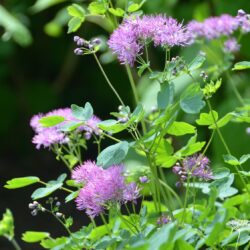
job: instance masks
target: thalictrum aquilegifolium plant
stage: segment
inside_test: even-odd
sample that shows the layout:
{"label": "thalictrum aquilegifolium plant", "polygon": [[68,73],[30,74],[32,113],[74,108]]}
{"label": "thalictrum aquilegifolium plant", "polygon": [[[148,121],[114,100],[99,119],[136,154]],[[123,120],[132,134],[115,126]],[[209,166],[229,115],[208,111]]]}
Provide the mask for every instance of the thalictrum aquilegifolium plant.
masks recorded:
{"label": "thalictrum aquilegifolium plant", "polygon": [[[55,238],[48,232],[28,231],[23,234],[22,241],[38,244],[45,249],[59,250],[104,249],[237,249],[250,249],[250,195],[249,172],[245,169],[244,165],[250,157],[250,153],[243,155],[238,159],[223,136],[221,129],[229,123],[249,123],[250,103],[240,93],[234,83],[232,76],[240,70],[250,69],[250,62],[245,61],[234,63],[235,55],[241,48],[240,42],[243,35],[250,32],[250,16],[240,9],[235,17],[228,14],[208,18],[201,22],[195,20],[185,23],[163,14],[155,15],[144,15],[141,8],[145,1],[138,3],[125,1],[123,6],[116,6],[110,1],[104,1],[92,1],[86,10],[79,4],[73,4],[67,8],[71,18],[69,22],[69,33],[76,32],[89,14],[102,16],[109,25],[111,33],[107,42],[98,37],[88,39],[75,35],[72,42],[76,44],[75,54],[85,60],[92,56],[96,62],[97,69],[103,74],[103,82],[120,104],[116,111],[110,112],[111,118],[102,120],[101,115],[94,112],[94,104],[88,102],[81,106],[74,104],[69,107],[56,109],[45,114],[34,115],[29,123],[35,134],[32,142],[38,150],[49,149],[65,167],[66,172],[47,183],[35,176],[18,177],[8,181],[4,187],[10,189],[23,188],[30,185],[39,186],[31,195],[32,201],[28,206],[33,217],[45,212],[65,228],[65,235]],[[127,73],[129,87],[133,89],[134,107],[128,107],[110,80],[99,58],[99,54],[103,47],[113,54]],[[238,103],[236,108],[222,117],[213,105],[213,97],[219,94],[222,84],[229,84]],[[147,109],[138,90],[138,82],[142,77],[158,85],[158,92],[155,98],[155,108]],[[89,223],[76,231],[71,230],[74,221],[70,214],[64,214],[60,209],[69,202],[75,202],[76,208],[89,216]],[[8,209],[0,222],[0,235],[10,240],[16,249],[20,249],[14,238],[14,227],[11,213]],[[206,154],[214,138],[216,133],[225,152],[221,157],[222,166],[218,167]],[[155,69],[150,57],[156,49],[162,51],[164,62],[160,69]],[[193,46],[199,48],[191,61],[176,53],[176,48],[187,50]],[[95,143],[98,153],[95,159],[86,159],[84,154],[90,143]],[[55,194],[59,190],[65,191],[65,202],[59,201]],[[223,60],[217,60],[217,52],[210,48],[212,43],[216,43]],[[208,140],[200,140],[200,129],[206,129]],[[185,76],[189,79],[188,83],[180,87],[178,79]],[[133,167],[128,167],[131,156],[135,158]],[[215,57],[213,63],[207,61],[209,56]],[[105,148],[102,143],[105,139],[110,145]],[[99,218],[103,223],[96,223]],[[142,160],[139,165],[137,158]],[[181,91],[175,90],[181,87]]]}

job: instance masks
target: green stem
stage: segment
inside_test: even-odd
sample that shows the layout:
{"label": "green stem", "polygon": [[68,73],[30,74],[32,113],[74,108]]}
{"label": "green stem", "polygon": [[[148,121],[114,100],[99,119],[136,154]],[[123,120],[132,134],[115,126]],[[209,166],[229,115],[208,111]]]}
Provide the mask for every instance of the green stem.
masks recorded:
{"label": "green stem", "polygon": [[[127,73],[129,80],[133,93],[136,105],[136,107],[139,103],[139,98],[136,87],[134,79],[130,68],[128,64],[125,65]],[[142,128],[144,135],[146,132],[146,125],[144,121],[142,120],[141,122]]]}
{"label": "green stem", "polygon": [[173,195],[176,199],[178,202],[181,208],[182,206],[183,208],[183,204],[181,200],[174,190],[164,181],[166,180],[160,180],[160,184],[165,187],[165,189],[169,191],[169,192],[173,194]]}
{"label": "green stem", "polygon": [[117,142],[121,142],[122,141],[108,134],[103,132],[102,135],[103,135],[108,138]]}
{"label": "green stem", "polygon": [[[71,190],[63,187],[60,187],[62,188],[58,188],[69,193],[71,193],[75,192]],[[40,181],[38,182],[46,186],[47,186],[47,183],[43,182],[44,181]]]}
{"label": "green stem", "polygon": [[21,248],[15,239],[16,238],[12,238],[10,241],[16,250],[21,250]]}
{"label": "green stem", "polygon": [[182,222],[180,223],[184,223],[185,216],[186,214],[187,203],[188,199],[189,188],[190,180],[190,175],[188,175],[187,184],[185,195],[184,202],[184,209],[182,218]]}
{"label": "green stem", "polygon": [[112,90],[114,94],[115,94],[122,106],[126,106],[125,105],[121,98],[116,90],[113,86],[106,74],[98,58],[94,52],[93,54],[95,59],[105,79],[109,86]]}
{"label": "green stem", "polygon": [[[212,107],[210,102],[207,98],[207,104],[212,115],[212,116],[216,129],[217,132],[221,141],[225,148],[227,153],[230,155],[231,155],[231,153],[229,147],[228,147],[226,142],[217,124],[216,120],[212,111]],[[234,166],[236,172],[239,176],[243,185],[246,189],[249,194],[250,194],[250,191],[247,185],[247,184],[241,174],[236,166]]]}
{"label": "green stem", "polygon": [[228,72],[226,72],[226,75],[229,82],[232,88],[233,92],[234,92],[236,97],[241,105],[244,106],[245,104],[243,99],[241,95],[233,82],[232,78]]}
{"label": "green stem", "polygon": [[100,215],[103,222],[110,236],[111,236],[111,232],[107,222],[104,215],[103,214],[102,212]]}

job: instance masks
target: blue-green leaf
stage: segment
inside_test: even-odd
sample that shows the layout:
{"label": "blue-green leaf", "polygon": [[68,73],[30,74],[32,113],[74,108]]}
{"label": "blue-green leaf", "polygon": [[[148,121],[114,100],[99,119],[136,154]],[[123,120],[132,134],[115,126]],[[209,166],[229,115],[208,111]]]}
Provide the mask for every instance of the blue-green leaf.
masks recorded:
{"label": "blue-green leaf", "polygon": [[107,168],[113,165],[121,163],[125,158],[128,152],[129,147],[129,143],[127,141],[123,141],[108,147],[103,150],[99,155],[97,159],[97,165],[104,167],[102,168]]}
{"label": "blue-green leaf", "polygon": [[192,84],[187,88],[181,96],[180,99],[180,106],[184,112],[191,114],[195,114],[199,113],[201,109],[205,106],[205,102],[202,100],[203,96],[203,94],[201,90],[199,85],[195,84]]}
{"label": "blue-green leaf", "polygon": [[161,84],[161,90],[158,92],[157,99],[158,108],[161,109],[165,109],[167,107],[171,104],[172,104],[174,97],[174,85],[172,83],[168,83],[166,82]]}
{"label": "blue-green leaf", "polygon": [[86,103],[84,108],[77,105],[73,104],[71,106],[72,113],[74,117],[82,121],[87,121],[89,119],[93,116],[93,109],[90,103],[88,102]]}

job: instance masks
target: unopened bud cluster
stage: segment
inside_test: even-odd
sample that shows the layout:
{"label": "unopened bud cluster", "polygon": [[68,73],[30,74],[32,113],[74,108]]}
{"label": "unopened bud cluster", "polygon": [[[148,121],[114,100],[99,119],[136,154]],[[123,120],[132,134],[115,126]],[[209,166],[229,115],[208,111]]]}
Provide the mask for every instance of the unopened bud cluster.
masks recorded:
{"label": "unopened bud cluster", "polygon": [[175,58],[174,56],[171,60],[171,63],[175,66],[172,69],[172,75],[177,76],[179,73],[180,72],[184,69],[186,65],[184,60],[181,57],[177,56]]}
{"label": "unopened bud cluster", "polygon": [[31,215],[34,216],[36,216],[37,215],[39,211],[44,212],[47,210],[40,204],[36,201],[35,201],[31,203],[30,202],[28,206],[31,211]]}
{"label": "unopened bud cluster", "polygon": [[128,122],[130,114],[130,111],[125,107],[121,105],[118,107],[119,115],[118,120],[120,123],[124,123]]}
{"label": "unopened bud cluster", "polygon": [[92,52],[93,52],[96,47],[101,44],[101,40],[99,38],[95,38],[89,41],[86,40],[78,36],[74,36],[73,41],[74,39],[74,41],[78,47],[78,48],[75,49],[74,52],[76,55],[83,55],[85,50],[87,53]]}

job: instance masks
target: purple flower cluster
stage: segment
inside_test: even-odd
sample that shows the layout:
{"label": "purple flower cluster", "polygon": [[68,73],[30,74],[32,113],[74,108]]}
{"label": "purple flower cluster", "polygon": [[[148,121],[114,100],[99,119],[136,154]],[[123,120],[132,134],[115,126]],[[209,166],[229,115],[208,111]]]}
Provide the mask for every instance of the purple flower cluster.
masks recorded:
{"label": "purple flower cluster", "polygon": [[187,27],[193,38],[193,42],[198,38],[210,40],[219,38],[220,37],[225,36],[227,37],[232,35],[236,30],[240,29],[243,33],[250,32],[250,22],[249,15],[246,14],[243,10],[239,10],[237,16],[235,17],[232,16],[227,14],[224,14],[220,16],[214,17],[210,17],[206,19],[202,22],[194,21],[194,20],[190,22],[187,26]]}
{"label": "purple flower cluster", "polygon": [[81,165],[75,168],[72,174],[72,178],[78,183],[82,183],[84,185],[76,199],[77,208],[80,210],[85,210],[88,215],[93,218],[103,212],[104,210],[117,203],[121,204],[130,201],[135,201],[140,195],[138,186],[134,183],[125,184],[125,179],[123,175],[123,167],[119,165],[114,165],[107,169],[103,169],[95,164],[95,162],[87,161]]}
{"label": "purple flower cluster", "polygon": [[234,53],[239,51],[240,49],[240,45],[235,38],[231,38],[227,40],[224,43],[224,51],[230,53]]}
{"label": "purple flower cluster", "polygon": [[157,223],[159,226],[162,226],[169,223],[170,221],[171,223],[171,218],[170,217],[163,214],[164,215],[162,215],[158,218]]}
{"label": "purple flower cluster", "polygon": [[36,134],[35,135],[32,140],[38,150],[42,147],[40,146],[49,147],[54,144],[64,144],[69,142],[69,139],[66,134],[61,131],[60,129],[60,125],[52,126],[54,127],[49,127],[47,128],[42,126],[39,122],[39,121],[42,117],[55,116],[60,116],[65,117],[65,120],[72,120],[71,111],[69,108],[59,109],[50,112],[46,114],[45,115],[41,114],[36,115],[31,118],[30,125]]}
{"label": "purple flower cluster", "polygon": [[[49,112],[45,114],[41,114],[35,115],[31,118],[30,125],[36,134],[33,138],[32,141],[36,146],[37,149],[40,149],[42,145],[44,148],[49,147],[55,144],[64,144],[68,143],[70,139],[69,139],[68,135],[61,130],[62,125],[66,124],[68,122],[73,121],[77,121],[77,119],[73,117],[72,112],[70,108],[62,108],[64,109],[59,109]],[[89,139],[93,133],[94,134],[99,135],[101,131],[100,130],[97,125],[101,120],[97,117],[93,115],[84,125],[78,128],[78,132],[84,132],[85,139]],[[44,127],[40,124],[39,120],[44,117],[48,117],[51,116],[61,116],[65,118],[65,121],[55,126],[51,127]]]}
{"label": "purple flower cluster", "polygon": [[209,166],[210,162],[208,158],[200,154],[201,155],[196,155],[189,157],[185,158],[182,162],[182,164],[177,163],[173,168],[173,172],[179,176],[180,180],[177,184],[177,186],[179,186],[184,182],[187,180],[188,176],[190,176],[200,179],[198,180],[203,180],[207,181],[214,178],[213,177],[212,172]]}
{"label": "purple flower cluster", "polygon": [[185,27],[181,24],[175,19],[161,15],[156,16],[143,16],[142,18],[138,17],[135,18],[131,17],[127,19],[114,31],[109,40],[108,44],[111,49],[118,57],[119,61],[123,64],[128,64],[133,65],[135,61],[137,56],[139,56],[142,51],[144,44],[147,42],[153,41],[155,46],[171,47],[176,46],[185,46],[189,44],[191,36]]}

